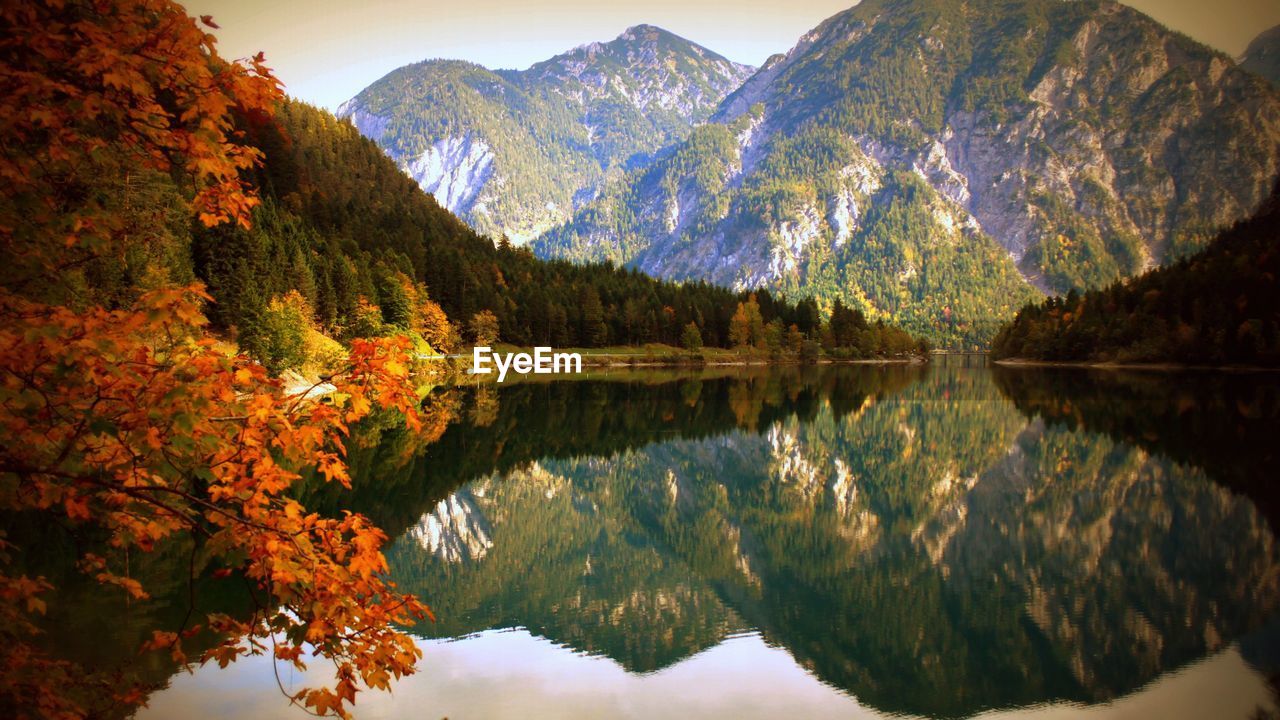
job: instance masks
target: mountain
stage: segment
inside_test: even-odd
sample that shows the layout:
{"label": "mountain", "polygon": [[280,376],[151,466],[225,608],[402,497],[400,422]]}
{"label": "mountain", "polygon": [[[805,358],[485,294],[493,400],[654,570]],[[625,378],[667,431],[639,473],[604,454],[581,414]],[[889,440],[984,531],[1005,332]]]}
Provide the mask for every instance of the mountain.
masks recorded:
{"label": "mountain", "polygon": [[1199,254],[1102,290],[1071,294],[1026,307],[996,337],[992,349],[995,357],[1061,361],[1175,362],[1199,365],[1241,364],[1280,367],[1280,184],[1258,214],[1224,232]]}
{"label": "mountain", "polygon": [[533,246],[543,256],[588,260],[605,258],[673,279],[701,278],[742,288],[762,286],[849,302],[871,317],[892,318],[946,346],[981,344],[1035,292],[1098,286],[1197,250],[1219,228],[1251,213],[1266,196],[1280,168],[1280,96],[1261,79],[1236,67],[1230,59],[1166,28],[1131,8],[1108,1],[1011,0],[994,5],[966,0],[869,0],[818,25],[785,55],[775,56],[719,106],[711,121],[645,167],[610,185],[607,192]]}
{"label": "mountain", "polygon": [[1240,66],[1266,78],[1274,85],[1280,86],[1280,26],[1276,26],[1262,33],[1250,43],[1244,54],[1240,59]]}
{"label": "mountain", "polygon": [[577,207],[594,196],[609,176],[642,164],[659,148],[683,138],[694,124],[705,121],[721,100],[753,71],[660,28],[640,24],[607,43],[590,43],[521,71],[489,69],[462,61],[432,60],[396,69],[338,108],[338,116],[351,119],[363,134],[379,143],[395,161],[442,204],[484,233],[505,233],[519,243],[565,221]]}

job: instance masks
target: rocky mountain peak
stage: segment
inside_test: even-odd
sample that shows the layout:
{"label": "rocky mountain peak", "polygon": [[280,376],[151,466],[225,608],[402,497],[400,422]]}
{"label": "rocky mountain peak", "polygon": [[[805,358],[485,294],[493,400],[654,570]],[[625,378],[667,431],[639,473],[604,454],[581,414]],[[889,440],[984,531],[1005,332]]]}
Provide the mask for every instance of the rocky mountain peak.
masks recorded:
{"label": "rocky mountain peak", "polygon": [[613,40],[603,43],[595,42],[584,45],[531,66],[525,75],[553,81],[565,75],[580,79],[589,74],[629,80],[638,72],[651,75],[646,78],[675,86],[690,80],[702,80],[717,86],[726,86],[724,92],[730,91],[754,71],[753,67],[736,63],[700,45],[654,25],[641,24],[627,28]]}
{"label": "rocky mountain peak", "polygon": [[673,38],[679,40],[677,36],[659,27],[648,24],[639,24],[628,28],[618,35],[616,41],[635,42],[646,42],[653,43],[664,37]]}
{"label": "rocky mountain peak", "polygon": [[396,69],[340,107],[338,115],[350,119],[363,134],[379,143],[423,188],[482,232],[523,242],[564,221],[579,206],[597,195],[607,179],[627,168],[647,162],[659,149],[685,137],[694,125],[705,121],[722,99],[753,72],[753,68],[733,62],[684,38],[652,25],[636,25],[609,41],[583,45],[522,70],[491,70],[463,61],[433,60]]}
{"label": "rocky mountain peak", "polygon": [[1268,193],[1280,170],[1280,94],[1218,52],[1168,29],[1132,8],[1107,0],[1014,0],[994,6],[969,0],[866,0],[816,26],[783,55],[775,56],[722,102],[707,124],[579,214],[578,220],[543,236],[534,250],[547,256],[625,263],[660,276],[839,299],[872,317],[905,325],[943,345],[977,345],[1036,290],[1057,293],[1099,286],[1197,251],[1220,228],[1249,215]]}

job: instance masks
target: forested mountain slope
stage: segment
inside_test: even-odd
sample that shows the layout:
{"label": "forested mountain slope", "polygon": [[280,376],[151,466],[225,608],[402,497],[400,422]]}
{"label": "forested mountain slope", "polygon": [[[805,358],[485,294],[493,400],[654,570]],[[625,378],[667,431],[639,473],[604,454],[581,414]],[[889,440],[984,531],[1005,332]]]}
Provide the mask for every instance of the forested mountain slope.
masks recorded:
{"label": "forested mountain slope", "polygon": [[1240,66],[1254,72],[1268,79],[1275,85],[1280,86],[1280,26],[1276,26],[1262,33],[1250,43],[1240,61]]}
{"label": "forested mountain slope", "polygon": [[749,75],[752,69],[732,62],[696,44],[650,25],[631,27],[609,43],[590,43],[522,70],[489,70],[469,62],[432,60],[394,70],[338,109],[339,116],[349,117],[364,134],[374,140],[445,207],[459,215],[485,234],[506,234],[519,243],[567,219],[578,206],[593,197],[610,175],[643,164],[658,149],[685,136],[693,124],[705,121],[720,101]]}
{"label": "forested mountain slope", "polygon": [[1280,366],[1280,184],[1258,214],[1222,233],[1204,251],[1171,265],[1082,295],[1075,292],[1026,307],[997,337],[992,348],[997,357],[1061,361],[1167,362],[1206,365],[1230,364]]}
{"label": "forested mountain slope", "polygon": [[[730,328],[744,305],[754,313],[749,343],[761,345],[764,326],[797,324],[807,337],[818,339],[822,325],[815,306],[777,301],[766,291],[750,296],[703,283],[677,285],[609,265],[581,265],[536,259],[528,250],[496,247],[434,201],[352,125],[305,104],[288,101],[271,117],[246,117],[242,124],[266,158],[256,180],[264,197],[251,230],[229,227],[200,231],[193,240],[194,274],[207,282],[216,301],[209,310],[215,326],[235,331],[242,342],[268,330],[271,304],[294,290],[307,300],[321,329],[340,337],[409,328],[418,302],[437,302],[455,326],[465,326],[480,312],[494,313],[499,339],[510,343],[586,347],[654,342],[678,345],[693,324],[705,345],[728,346],[735,341]],[[870,328],[861,316],[848,320],[881,342],[903,344],[910,341],[892,328]],[[838,345],[852,347],[859,334],[854,330],[834,334]],[[370,306],[377,311],[371,327]]]}
{"label": "forested mountain slope", "polygon": [[1235,66],[1229,58],[1167,29],[1131,8],[1105,0],[1011,0],[994,4],[958,0],[869,0],[820,24],[785,55],[775,56],[724,102],[709,123],[647,168],[633,172],[534,247],[540,255],[584,260],[607,258],[668,278],[703,278],[741,288],[767,287],[851,303],[872,317],[892,318],[947,345],[982,344],[1037,288],[1054,292],[1099,286],[1197,251],[1218,229],[1250,214],[1267,195],[1280,167],[1280,96],[1262,79]]}

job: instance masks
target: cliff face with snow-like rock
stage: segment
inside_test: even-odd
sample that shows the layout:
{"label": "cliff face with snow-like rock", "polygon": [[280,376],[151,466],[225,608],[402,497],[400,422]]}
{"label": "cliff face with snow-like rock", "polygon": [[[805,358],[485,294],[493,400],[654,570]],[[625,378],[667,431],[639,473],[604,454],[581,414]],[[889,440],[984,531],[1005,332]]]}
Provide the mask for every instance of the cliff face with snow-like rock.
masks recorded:
{"label": "cliff face with snow-like rock", "polygon": [[521,243],[566,220],[576,209],[596,196],[608,178],[645,162],[663,146],[683,138],[694,124],[705,120],[715,108],[752,70],[653,26],[635,26],[608,43],[592,43],[537,64],[524,71],[492,71],[470,63],[436,60],[403,67],[386,76],[340,107],[337,115],[350,119],[362,133],[377,142],[438,201],[485,233],[507,235]]}
{"label": "cliff face with snow-like rock", "polygon": [[353,98],[339,105],[335,115],[341,118],[348,118],[362,135],[377,142],[382,138],[389,124],[388,118],[372,114],[361,105],[357,99]]}
{"label": "cliff face with snow-like rock", "polygon": [[424,190],[432,194],[440,204],[456,214],[464,212],[472,207],[481,190],[493,175],[494,155],[490,147],[484,141],[468,134],[461,137],[452,137],[441,139],[406,164],[405,169],[419,184]]}
{"label": "cliff face with snow-like rock", "polygon": [[463,491],[454,494],[441,501],[434,510],[424,515],[417,524],[409,529],[406,536],[417,543],[426,551],[441,561],[452,563],[480,560],[493,547],[488,522],[469,493]]}

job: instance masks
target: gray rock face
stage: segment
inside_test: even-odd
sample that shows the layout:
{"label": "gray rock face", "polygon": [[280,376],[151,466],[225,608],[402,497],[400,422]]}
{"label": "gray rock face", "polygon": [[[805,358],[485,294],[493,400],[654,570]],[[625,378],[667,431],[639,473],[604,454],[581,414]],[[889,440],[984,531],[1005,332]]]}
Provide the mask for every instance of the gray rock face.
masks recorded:
{"label": "gray rock face", "polygon": [[490,148],[484,141],[468,134],[460,137],[449,137],[438,141],[404,166],[407,173],[417,181],[424,190],[434,195],[439,203],[456,214],[472,209],[475,200],[484,186],[493,175],[494,156]]}

